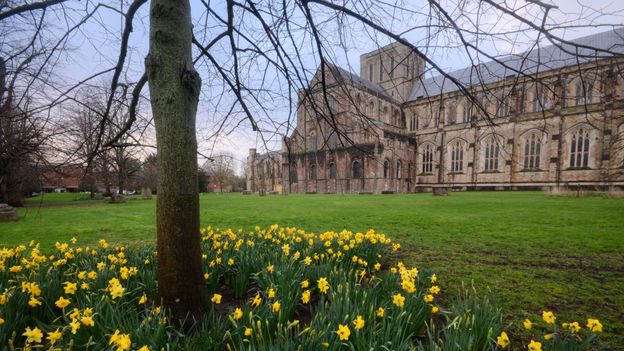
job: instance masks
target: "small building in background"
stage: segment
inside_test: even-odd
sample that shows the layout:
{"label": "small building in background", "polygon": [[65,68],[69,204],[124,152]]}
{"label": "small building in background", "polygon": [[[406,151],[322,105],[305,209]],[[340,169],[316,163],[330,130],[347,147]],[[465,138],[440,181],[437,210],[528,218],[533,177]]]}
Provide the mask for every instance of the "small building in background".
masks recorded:
{"label": "small building in background", "polygon": [[41,172],[41,187],[43,192],[78,192],[84,176],[84,171],[82,167],[78,165],[66,165],[62,166],[52,167],[45,169]]}

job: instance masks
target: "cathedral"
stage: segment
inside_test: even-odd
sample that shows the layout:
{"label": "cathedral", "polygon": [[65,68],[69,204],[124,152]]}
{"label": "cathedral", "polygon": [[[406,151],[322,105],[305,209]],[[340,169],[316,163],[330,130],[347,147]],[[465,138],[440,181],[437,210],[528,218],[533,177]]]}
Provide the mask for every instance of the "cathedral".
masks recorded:
{"label": "cathedral", "polygon": [[624,188],[624,28],[575,39],[569,44],[540,47],[519,55],[511,55],[488,62],[440,75],[425,76],[426,61],[401,43],[394,43],[360,56],[360,75],[327,63],[320,66],[308,88],[299,92],[295,130],[283,140],[281,150],[261,154],[252,148],[247,159],[247,191],[287,193],[399,193],[430,191],[437,189],[477,190],[580,188],[593,189]]}

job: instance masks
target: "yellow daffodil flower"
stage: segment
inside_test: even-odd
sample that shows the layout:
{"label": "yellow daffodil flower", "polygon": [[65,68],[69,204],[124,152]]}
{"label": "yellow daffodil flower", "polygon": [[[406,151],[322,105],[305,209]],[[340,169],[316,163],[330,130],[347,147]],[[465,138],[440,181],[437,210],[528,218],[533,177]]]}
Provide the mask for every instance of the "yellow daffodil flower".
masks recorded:
{"label": "yellow daffodil flower", "polygon": [[400,293],[396,293],[398,294],[393,295],[393,304],[400,308],[401,308],[404,306],[405,298]]}
{"label": "yellow daffodil flower", "polygon": [[61,309],[66,307],[71,303],[70,299],[65,299],[62,295],[55,303],[56,306]]}
{"label": "yellow daffodil flower", "polygon": [[510,340],[509,340],[508,336],[505,331],[502,331],[500,335],[500,336],[497,337],[497,343],[502,349],[506,348],[509,344]]}
{"label": "yellow daffodil flower", "polygon": [[360,329],[364,328],[365,324],[365,321],[361,315],[357,315],[356,319],[353,322],[355,330],[356,329]]}
{"label": "yellow daffodil flower", "polygon": [[216,293],[212,295],[211,301],[216,304],[220,304],[221,303],[222,295]]}
{"label": "yellow daffodil flower", "polygon": [[543,311],[542,314],[542,319],[548,324],[554,324],[556,319],[556,318],[552,312],[548,311]]}
{"label": "yellow daffodil flower", "polygon": [[349,337],[351,333],[349,327],[346,325],[339,324],[338,329],[336,332],[338,335],[340,340],[343,341],[348,341]]}

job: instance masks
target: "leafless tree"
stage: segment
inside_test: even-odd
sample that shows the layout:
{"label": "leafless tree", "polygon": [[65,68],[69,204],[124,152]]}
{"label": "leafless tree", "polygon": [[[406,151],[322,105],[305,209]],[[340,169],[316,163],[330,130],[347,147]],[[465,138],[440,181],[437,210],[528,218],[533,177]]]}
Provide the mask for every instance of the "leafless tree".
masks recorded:
{"label": "leafless tree", "polygon": [[[66,132],[60,137],[56,139],[57,149],[63,151],[65,163],[85,165],[83,179],[88,185],[93,196],[98,181],[104,183],[107,189],[106,193],[110,193],[110,185],[115,184],[120,195],[130,182],[131,178],[139,171],[141,163],[139,159],[143,148],[139,138],[145,130],[143,119],[136,121],[129,130],[121,135],[116,143],[107,147],[97,144],[98,130],[105,107],[107,96],[106,88],[98,85],[81,89],[74,99],[74,103],[69,104],[64,111],[66,117],[61,121]],[[121,95],[120,99],[115,101],[109,117],[111,122],[107,124],[105,132],[108,137],[116,135],[127,118],[127,105],[123,99],[124,95]]]}
{"label": "leafless tree", "polygon": [[[208,111],[218,122],[213,135],[230,134],[243,124],[259,132],[265,143],[287,136],[293,131],[293,119],[301,106],[307,106],[318,116],[313,123],[324,123],[332,127],[342,145],[356,145],[354,131],[345,130],[330,105],[329,82],[336,71],[334,62],[341,52],[349,49],[355,32],[380,45],[391,40],[405,45],[425,61],[429,74],[438,74],[464,94],[491,125],[495,124],[472,87],[481,85],[483,69],[478,69],[484,60],[496,61],[523,81],[535,81],[534,76],[503,60],[495,45],[525,45],[538,49],[538,43],[549,43],[571,53],[581,61],[619,55],[617,50],[573,43],[563,37],[564,30],[582,27],[615,26],[597,21],[604,12],[585,6],[577,17],[552,20],[556,6],[536,0],[517,2],[452,0],[415,3],[400,0],[335,2],[325,0],[203,1],[194,4],[194,14],[188,0],[151,0],[149,10],[141,11],[147,0],[134,0],[128,3],[86,1],[81,3],[64,0],[48,0],[21,4],[11,2],[0,8],[0,23],[4,29],[23,28],[18,33],[35,41],[45,34],[54,33],[52,49],[45,52],[39,66],[43,69],[63,55],[70,55],[70,42],[87,25],[98,24],[98,15],[103,11],[113,11],[123,22],[120,34],[101,26],[108,37],[117,37],[115,57],[108,56],[109,66],[93,70],[91,75],[69,86],[49,82],[36,87],[51,95],[36,101],[33,111],[50,111],[70,98],[68,93],[97,77],[107,76],[110,86],[94,139],[96,150],[106,150],[121,142],[136,121],[144,87],[147,82],[158,147],[158,191],[157,230],[159,295],[164,305],[179,319],[189,314],[199,318],[207,308],[206,290],[203,282],[200,251],[197,165],[196,114],[201,100],[201,111]],[[442,47],[462,48],[475,73],[466,81],[450,75],[442,64],[445,59],[436,52]],[[131,34],[147,15],[149,19],[149,53],[129,46]],[[114,121],[113,112],[121,94],[127,97],[128,113],[123,121]],[[146,55],[144,72],[129,64],[129,54]],[[48,14],[64,19],[66,25],[47,30]],[[375,121],[360,112],[360,124],[371,129]],[[116,133],[106,133],[110,124],[117,125]],[[34,74],[33,82],[42,82],[40,75]],[[417,39],[407,39],[417,32]],[[85,34],[87,40],[98,40]]]}
{"label": "leafless tree", "polygon": [[233,187],[235,179],[235,160],[234,156],[228,153],[224,153],[220,155],[212,156],[211,159],[206,161],[202,167],[206,172],[209,178],[209,183],[218,183],[219,188],[219,192],[223,192],[224,187],[231,186]]}
{"label": "leafless tree", "polygon": [[5,61],[0,56],[0,202],[5,202],[14,206],[23,206],[22,182],[26,176],[35,166],[43,161],[44,145],[55,134],[55,128],[49,125],[47,118],[36,115],[32,111],[31,99],[27,96],[15,96],[16,83],[21,72],[28,66],[28,62],[22,62],[22,66],[17,68],[6,65]]}
{"label": "leafless tree", "polygon": [[142,163],[141,168],[137,175],[139,187],[146,187],[153,191],[157,190],[157,157],[155,153],[150,153],[144,158]]}

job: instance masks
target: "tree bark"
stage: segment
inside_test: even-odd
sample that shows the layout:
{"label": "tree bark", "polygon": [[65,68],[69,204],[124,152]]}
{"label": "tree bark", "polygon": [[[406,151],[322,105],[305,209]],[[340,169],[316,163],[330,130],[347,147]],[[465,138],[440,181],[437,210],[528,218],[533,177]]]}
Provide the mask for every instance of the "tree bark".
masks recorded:
{"label": "tree bark", "polygon": [[207,289],[204,283],[200,248],[197,149],[195,121],[201,81],[193,66],[192,57],[192,21],[189,0],[152,0],[150,11],[150,36],[149,53],[146,59],[146,69],[149,85],[152,110],[155,122],[157,141],[158,196],[157,205],[158,294],[163,306],[169,310],[174,318],[183,319],[189,315],[199,320],[204,314],[208,305]]}

